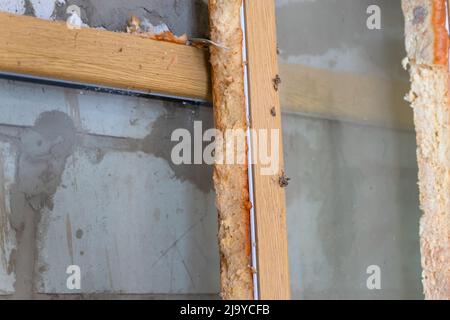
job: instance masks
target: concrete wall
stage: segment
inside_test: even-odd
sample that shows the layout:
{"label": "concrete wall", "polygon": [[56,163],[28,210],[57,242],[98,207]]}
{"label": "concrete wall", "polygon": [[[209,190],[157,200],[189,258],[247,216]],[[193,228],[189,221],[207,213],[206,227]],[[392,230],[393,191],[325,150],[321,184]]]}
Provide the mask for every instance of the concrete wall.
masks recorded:
{"label": "concrete wall", "polygon": [[[16,255],[5,255],[10,260],[7,266],[15,265],[17,286],[32,287],[41,293],[69,293],[65,282],[67,265],[78,264],[84,272],[82,293],[102,292],[187,294],[189,293],[218,293],[218,250],[216,242],[217,225],[212,186],[211,168],[204,166],[174,166],[170,159],[171,146],[170,135],[177,128],[192,129],[193,120],[200,120],[210,127],[213,118],[210,110],[203,107],[191,108],[163,102],[49,87],[6,81],[0,81],[1,108],[0,121],[5,187],[9,219],[13,229],[6,233],[14,246],[14,230],[19,242]],[[10,292],[13,278],[9,272],[11,279],[5,291]],[[32,274],[32,283],[21,283]]]}
{"label": "concrete wall", "polygon": [[202,0],[134,0],[130,1],[116,0],[2,0],[0,3],[0,10],[18,14],[26,14],[49,20],[66,20],[67,16],[66,11],[67,7],[73,4],[80,7],[82,21],[93,28],[102,28],[113,31],[126,31],[127,21],[131,15],[138,16],[143,22],[146,20],[154,25],[164,23],[169,27],[171,31],[178,35],[186,34],[191,37],[205,37],[208,32],[208,16],[206,3]]}
{"label": "concrete wall", "polygon": [[[1,189],[0,224],[5,227],[0,233],[0,292],[14,298],[41,298],[56,297],[60,294],[83,294],[78,296],[127,298],[127,293],[139,298],[171,298],[175,297],[216,298],[219,291],[219,262],[217,240],[217,214],[215,210],[211,167],[199,165],[177,166],[171,162],[170,153],[174,142],[169,141],[172,133],[177,128],[193,129],[193,121],[202,121],[205,129],[212,127],[212,113],[210,107],[194,107],[181,104],[0,80],[0,173]],[[164,21],[175,33],[205,36],[207,19],[206,6],[202,1],[103,1],[24,1],[1,2],[0,9],[50,19],[65,19],[65,7],[74,3],[81,7],[84,21],[91,26],[122,32],[131,13],[156,25]],[[82,288],[71,292],[66,285],[66,267],[78,264],[82,273]]]}
{"label": "concrete wall", "polygon": [[[175,166],[170,160],[170,135],[175,128],[192,128],[194,120],[202,120],[204,128],[212,127],[212,110],[207,107],[192,107],[152,100],[81,91],[2,80],[0,84],[0,226],[0,294],[8,294],[7,298],[177,298],[181,297],[216,298],[219,287],[219,260],[216,239],[217,222],[210,166]],[[315,118],[290,113],[282,115],[287,175],[292,179],[287,191],[290,262],[293,297],[298,299],[321,298],[421,298],[418,222],[419,217],[414,133]],[[307,65],[319,69],[377,75],[392,79],[407,79],[399,64],[403,55],[402,22],[399,1],[379,0],[383,15],[383,30],[369,32],[365,27],[367,0],[277,0],[280,63]],[[207,9],[203,0],[138,0],[134,1],[86,0],[7,0],[0,2],[0,9],[50,19],[65,19],[65,8],[70,4],[81,5],[83,21],[93,27],[122,31],[131,12],[155,24],[164,22],[176,33],[204,37],[207,33]],[[82,289],[71,296],[58,294],[74,293],[66,288],[66,266],[78,264],[83,273]],[[368,265],[378,265],[381,269],[381,290],[369,291],[366,286]],[[325,94],[334,88],[322,88],[321,94]]]}

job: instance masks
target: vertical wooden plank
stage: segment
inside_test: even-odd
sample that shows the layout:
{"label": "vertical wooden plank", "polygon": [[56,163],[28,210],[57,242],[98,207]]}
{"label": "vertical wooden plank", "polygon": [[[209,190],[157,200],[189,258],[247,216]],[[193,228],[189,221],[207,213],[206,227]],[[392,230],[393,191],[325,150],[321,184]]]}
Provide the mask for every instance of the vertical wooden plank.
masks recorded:
{"label": "vertical wooden plank", "polygon": [[244,0],[246,30],[249,102],[251,121],[251,128],[257,131],[261,129],[278,130],[279,134],[279,167],[275,175],[263,175],[261,163],[257,161],[253,166],[254,184],[254,202],[256,226],[259,290],[260,299],[290,299],[290,287],[288,263],[288,251],[286,221],[285,193],[280,180],[284,176],[281,125],[281,114],[278,88],[279,84],[277,52],[275,5],[273,0]]}

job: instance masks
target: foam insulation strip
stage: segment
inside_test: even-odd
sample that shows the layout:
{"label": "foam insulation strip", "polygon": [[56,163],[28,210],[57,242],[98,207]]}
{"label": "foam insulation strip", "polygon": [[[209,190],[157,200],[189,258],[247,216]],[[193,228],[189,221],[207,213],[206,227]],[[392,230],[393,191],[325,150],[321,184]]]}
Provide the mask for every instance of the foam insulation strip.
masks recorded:
{"label": "foam insulation strip", "polygon": [[[256,226],[255,207],[252,205],[250,212],[250,228],[251,242],[252,270],[257,270]],[[244,63],[244,87],[247,119],[247,123],[250,123],[250,104],[249,97],[248,74],[248,67],[247,63]],[[252,165],[253,161],[252,152],[248,152],[248,163],[250,164],[248,167],[249,191],[249,197],[252,204],[254,203],[253,174],[253,169]],[[247,62],[246,28],[245,21],[244,4],[241,5],[241,24],[243,32],[243,60]],[[253,290],[254,300],[259,300],[258,273],[253,271]],[[247,134],[247,143],[249,147],[249,150],[253,150],[251,131],[249,127]]]}
{"label": "foam insulation strip", "polygon": [[450,299],[450,145],[450,107],[449,94],[448,31],[446,27],[447,17],[446,0],[402,0],[402,7],[405,18],[405,32],[407,57],[404,61],[404,67],[409,66],[411,82],[411,90],[407,97],[414,111],[414,118],[417,140],[417,155],[419,170],[420,203],[423,214],[420,223],[420,238],[423,288],[426,299]]}
{"label": "foam insulation strip", "polygon": [[[219,217],[219,243],[221,263],[221,295],[223,299],[253,299],[253,275],[252,271],[250,213],[251,207],[249,191],[248,162],[243,164],[216,164],[214,171],[214,184],[216,192],[216,201]],[[241,22],[241,12],[242,0],[209,0],[211,40],[221,46],[210,46],[212,71],[213,99],[215,128],[223,133],[230,129],[248,131],[247,118],[243,60],[243,32]],[[238,153],[242,152],[237,146],[224,135],[223,145],[227,148],[232,146],[235,155],[239,157]],[[248,146],[244,150],[246,160]]]}

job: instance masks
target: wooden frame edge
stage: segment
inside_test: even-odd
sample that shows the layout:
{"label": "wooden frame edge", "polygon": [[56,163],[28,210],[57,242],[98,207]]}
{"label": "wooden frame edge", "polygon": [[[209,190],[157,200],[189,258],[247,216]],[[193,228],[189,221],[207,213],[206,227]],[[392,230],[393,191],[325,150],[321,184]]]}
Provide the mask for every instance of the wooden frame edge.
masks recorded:
{"label": "wooden frame edge", "polygon": [[210,79],[207,50],[168,42],[154,40],[130,34],[100,30],[91,28],[71,29],[63,22],[46,21],[37,18],[0,12],[0,71],[15,73],[129,90],[136,90],[148,93],[185,97],[201,100],[210,100]]}
{"label": "wooden frame edge", "polygon": [[276,32],[275,5],[274,0],[244,0],[248,76],[249,104],[251,120],[250,127],[254,130],[278,130],[279,142],[279,169],[276,175],[262,175],[261,170],[261,164],[257,163],[253,165],[254,206],[255,210],[257,247],[257,266],[259,298],[263,300],[282,299],[290,299],[290,285],[286,220],[285,187],[281,125],[281,112],[279,94],[279,79]]}

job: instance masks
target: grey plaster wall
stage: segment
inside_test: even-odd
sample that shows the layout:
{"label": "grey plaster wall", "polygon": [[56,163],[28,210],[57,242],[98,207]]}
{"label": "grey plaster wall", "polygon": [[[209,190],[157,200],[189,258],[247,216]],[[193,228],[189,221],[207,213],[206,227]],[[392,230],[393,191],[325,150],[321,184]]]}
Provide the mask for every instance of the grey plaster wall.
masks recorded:
{"label": "grey plaster wall", "polygon": [[116,0],[2,0],[0,3],[0,10],[20,14],[24,14],[38,17],[43,19],[56,20],[66,20],[68,16],[66,13],[66,8],[73,4],[81,8],[81,19],[92,28],[103,28],[108,30],[122,32],[126,30],[127,22],[131,15],[139,17],[142,21],[147,20],[154,25],[162,23],[166,24],[172,32],[178,35],[186,34],[193,37],[205,37],[208,32],[208,13],[207,4],[202,0],[134,0],[130,1]]}
{"label": "grey plaster wall", "polygon": [[[66,267],[74,264],[80,266],[83,274],[82,293],[163,294],[216,294],[218,290],[217,216],[214,207],[211,168],[206,166],[174,166],[170,159],[170,151],[175,143],[170,140],[171,133],[178,128],[192,129],[193,121],[202,121],[205,127],[212,127],[212,114],[208,108],[183,106],[156,101],[50,87],[45,87],[2,80],[0,84],[1,107],[0,130],[2,145],[3,180],[8,179],[5,188],[8,218],[12,228],[6,233],[9,239],[3,276],[8,275],[9,282],[1,282],[5,293],[27,294],[29,290],[49,294],[75,293],[66,288]],[[15,253],[11,255],[9,246],[16,246]]]}

